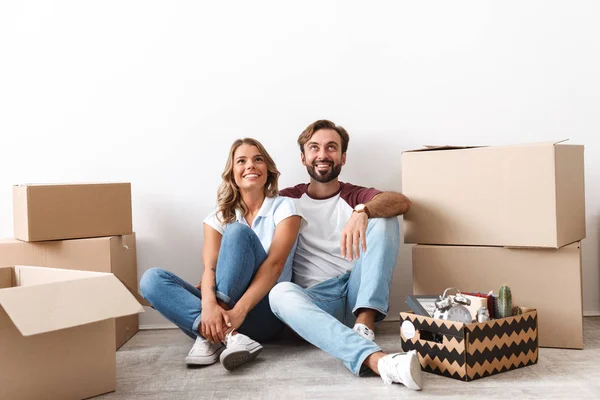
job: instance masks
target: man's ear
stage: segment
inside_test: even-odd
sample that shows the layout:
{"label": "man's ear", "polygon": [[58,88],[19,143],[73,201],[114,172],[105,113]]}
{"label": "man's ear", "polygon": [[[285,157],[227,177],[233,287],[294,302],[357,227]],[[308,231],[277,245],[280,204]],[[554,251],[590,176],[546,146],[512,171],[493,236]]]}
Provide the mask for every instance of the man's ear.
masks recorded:
{"label": "man's ear", "polygon": [[341,158],[342,164],[342,166],[344,166],[346,162],[346,153],[343,153]]}
{"label": "man's ear", "polygon": [[304,166],[306,166],[305,155],[302,151],[301,153],[301,161]]}

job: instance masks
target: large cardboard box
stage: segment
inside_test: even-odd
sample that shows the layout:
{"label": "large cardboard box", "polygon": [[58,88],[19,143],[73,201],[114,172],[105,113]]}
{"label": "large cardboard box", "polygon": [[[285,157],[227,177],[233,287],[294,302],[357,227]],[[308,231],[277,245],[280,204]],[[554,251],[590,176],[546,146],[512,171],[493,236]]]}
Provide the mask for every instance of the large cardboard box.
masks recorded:
{"label": "large cardboard box", "polygon": [[416,350],[423,370],[440,375],[466,381],[470,381],[491,375],[534,364],[538,362],[538,337],[537,314],[535,310],[529,310],[522,315],[492,320],[487,322],[466,324],[450,321],[446,321],[404,312],[400,313],[401,343],[404,351]]}
{"label": "large cardboard box", "polygon": [[406,243],[558,248],[585,238],[584,155],[584,146],[549,143],[523,145],[473,148],[433,148],[402,153],[402,181],[403,193],[412,201],[412,207],[404,217],[404,235]]}
{"label": "large cardboard box", "polygon": [[116,389],[116,356],[113,337],[114,325],[113,318],[143,312],[142,307],[114,275],[103,273],[17,266],[0,268],[0,377],[1,399],[82,399],[112,391]]}
{"label": "large cardboard box", "polygon": [[[112,273],[126,285],[136,297],[138,288],[135,233],[130,235],[84,239],[28,243],[14,239],[0,239],[0,265],[34,265],[54,268]],[[139,318],[137,314],[118,318],[115,322],[115,345],[117,349],[137,333],[139,329]]]}
{"label": "large cardboard box", "polygon": [[549,347],[583,349],[583,328],[581,254],[580,242],[557,249],[523,249],[491,247],[443,246],[419,245],[413,246],[413,275],[414,293],[418,295],[440,295],[448,287],[455,287],[464,292],[488,292],[492,290],[497,294],[500,286],[506,285],[511,288],[513,304],[535,308],[538,314],[539,324],[539,347]]}
{"label": "large cardboard box", "polygon": [[28,185],[16,185],[13,189],[14,237],[29,242],[120,235],[132,233],[131,185],[127,183],[108,183],[106,184]]}

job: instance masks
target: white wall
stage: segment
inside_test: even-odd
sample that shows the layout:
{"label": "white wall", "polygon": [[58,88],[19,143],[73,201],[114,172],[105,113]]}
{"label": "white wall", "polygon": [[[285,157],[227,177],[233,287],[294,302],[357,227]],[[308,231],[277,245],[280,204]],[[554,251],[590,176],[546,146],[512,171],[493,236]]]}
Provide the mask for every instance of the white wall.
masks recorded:
{"label": "white wall", "polygon": [[[599,235],[600,215],[600,111],[600,26],[598,22],[600,3],[593,1],[361,2],[357,1],[247,2],[54,1],[4,2],[0,6],[0,236],[12,236],[11,184],[30,182],[129,181],[133,182],[134,226],[138,234],[138,274],[155,265],[167,268],[194,282],[201,276],[202,218],[211,211],[228,147],[235,138],[249,136],[261,139],[282,170],[281,187],[307,181],[294,140],[304,127],[318,118],[328,118],[346,127],[352,135],[343,180],[388,190],[401,190],[399,152],[426,144],[507,144],[569,138],[586,146],[586,188],[588,237],[584,243],[584,310],[600,313]],[[403,245],[395,276],[392,311],[398,311],[411,288],[410,246]],[[144,325],[165,323],[156,313],[148,312],[141,317]]]}

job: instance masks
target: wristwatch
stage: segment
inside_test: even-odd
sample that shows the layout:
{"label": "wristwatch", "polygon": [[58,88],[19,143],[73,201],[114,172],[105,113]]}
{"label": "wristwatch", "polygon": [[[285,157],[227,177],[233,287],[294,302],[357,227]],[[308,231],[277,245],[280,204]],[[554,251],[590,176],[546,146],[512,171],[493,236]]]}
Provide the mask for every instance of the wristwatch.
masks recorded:
{"label": "wristwatch", "polygon": [[359,204],[354,207],[354,212],[361,213],[363,212],[368,216],[366,217],[370,218],[370,214],[368,209],[365,204]]}

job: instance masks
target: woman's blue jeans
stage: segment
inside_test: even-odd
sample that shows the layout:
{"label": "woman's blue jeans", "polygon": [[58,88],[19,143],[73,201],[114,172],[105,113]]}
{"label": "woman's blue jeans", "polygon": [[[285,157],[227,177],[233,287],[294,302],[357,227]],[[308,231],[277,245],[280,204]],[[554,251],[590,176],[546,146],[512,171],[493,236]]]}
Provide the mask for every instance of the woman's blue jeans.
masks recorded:
{"label": "woman's blue jeans", "polygon": [[[228,225],[223,235],[216,268],[216,296],[232,308],[246,291],[255,274],[266,259],[267,255],[256,234],[248,226],[238,223]],[[201,291],[192,285],[170,272],[159,268],[151,268],[144,273],[140,281],[140,291],[142,295],[153,307],[190,337],[194,339],[200,336],[199,330],[202,309],[201,298]],[[268,340],[282,330],[284,324],[272,313],[267,294],[250,312],[238,331],[258,341]]]}

